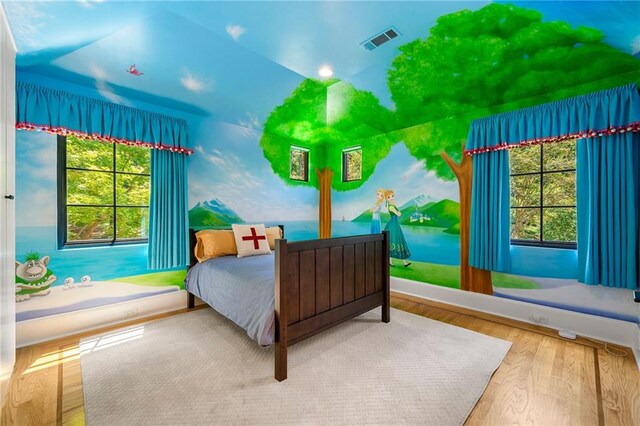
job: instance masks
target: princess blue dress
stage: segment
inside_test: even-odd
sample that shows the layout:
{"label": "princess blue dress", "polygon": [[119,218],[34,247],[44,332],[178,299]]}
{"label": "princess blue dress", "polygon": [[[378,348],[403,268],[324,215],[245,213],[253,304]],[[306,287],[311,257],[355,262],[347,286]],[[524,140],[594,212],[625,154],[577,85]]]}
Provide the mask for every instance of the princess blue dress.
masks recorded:
{"label": "princess blue dress", "polygon": [[401,259],[408,259],[411,255],[400,225],[397,214],[398,210],[394,204],[388,204],[388,210],[391,217],[385,227],[385,231],[389,231],[389,235],[390,257]]}
{"label": "princess blue dress", "polygon": [[372,211],[371,233],[372,234],[379,234],[381,231],[381,227],[380,212],[382,207],[382,203],[377,203],[372,207],[373,213]]}

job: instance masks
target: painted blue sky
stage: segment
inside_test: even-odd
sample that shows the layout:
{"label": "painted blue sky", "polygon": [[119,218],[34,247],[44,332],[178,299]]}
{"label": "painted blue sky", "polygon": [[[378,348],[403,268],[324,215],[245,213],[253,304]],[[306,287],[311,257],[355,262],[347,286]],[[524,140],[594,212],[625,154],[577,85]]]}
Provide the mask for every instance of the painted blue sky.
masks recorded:
{"label": "painted blue sky", "polygon": [[56,167],[57,151],[56,136],[44,132],[16,131],[16,138],[16,204],[16,226],[20,227],[27,226],[52,226],[56,225],[57,209],[57,171]]}
{"label": "painted blue sky", "polygon": [[415,197],[423,195],[437,201],[447,198],[455,201],[459,200],[458,186],[456,181],[446,182],[437,178],[433,172],[426,172],[424,161],[413,158],[404,144],[400,142],[393,146],[389,154],[378,164],[374,173],[359,189],[346,192],[332,191],[332,205],[334,219],[339,220],[344,216],[347,220],[352,219],[374,204],[376,200],[375,195],[378,188],[392,189],[395,193],[395,200],[399,206]]}
{"label": "painted blue sky", "polygon": [[[358,88],[374,92],[385,106],[393,107],[386,86],[387,70],[401,45],[417,38],[424,38],[439,16],[464,9],[478,9],[489,3],[485,1],[389,1],[385,2],[355,1],[298,2],[248,1],[216,2],[99,1],[84,0],[63,2],[33,1],[2,1],[19,49],[18,64],[21,70],[83,85],[97,90],[112,102],[132,97],[147,98],[155,95],[157,101],[178,109],[187,104],[216,119],[239,125],[250,113],[263,122],[271,110],[282,102],[305,77],[317,77],[318,67],[327,64],[332,66],[337,77],[353,83]],[[574,25],[585,25],[598,28],[605,33],[607,42],[626,52],[637,53],[640,49],[640,1],[607,2],[571,1],[565,2],[517,1],[512,3],[542,11],[545,20],[564,20]],[[366,51],[360,43],[393,25],[402,35],[373,51]],[[125,72],[133,63],[144,74],[137,77]]]}
{"label": "painted blue sky", "polygon": [[195,145],[195,155],[190,156],[188,161],[189,197],[189,209],[201,201],[217,198],[231,208],[245,221],[307,220],[314,220],[317,216],[317,189],[301,187],[289,187],[272,172],[269,162],[265,159],[259,146],[261,131],[249,127],[262,127],[255,117],[247,117],[247,127],[218,122],[208,121],[200,128],[200,136],[195,139],[202,142]]}

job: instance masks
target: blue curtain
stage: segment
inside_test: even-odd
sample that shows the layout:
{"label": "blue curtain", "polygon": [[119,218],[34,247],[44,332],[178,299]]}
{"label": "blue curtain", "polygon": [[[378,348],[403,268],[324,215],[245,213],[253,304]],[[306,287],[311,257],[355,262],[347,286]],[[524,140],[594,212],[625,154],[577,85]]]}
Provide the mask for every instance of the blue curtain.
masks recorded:
{"label": "blue curtain", "polygon": [[638,280],[638,209],[638,143],[637,134],[640,130],[640,96],[635,83],[624,86],[472,121],[465,153],[473,156],[473,177],[469,261],[471,266],[497,271],[509,271],[509,181],[508,148],[574,139],[579,139],[577,164],[578,174],[578,222],[579,276],[581,281],[612,286],[636,287]]}
{"label": "blue curtain", "polygon": [[638,258],[639,228],[638,193],[640,189],[638,178],[640,165],[640,135],[636,133],[623,133],[600,138],[588,138],[577,141],[577,201],[578,223],[578,280],[587,284],[601,284],[607,286],[634,289],[638,286]]}
{"label": "blue curtain", "polygon": [[[640,97],[635,83],[584,95],[479,119],[472,122],[466,145],[466,154],[471,155],[528,144],[543,143],[602,135],[631,130],[638,131],[640,127]],[[490,125],[492,131],[487,132]]]}
{"label": "blue curtain", "polygon": [[18,82],[16,86],[16,125],[18,129],[47,131],[58,134],[73,134],[80,137],[168,150],[189,154],[194,152],[187,147],[187,125],[185,120],[140,110],[62,91],[34,85],[30,83]]}
{"label": "blue curtain", "polygon": [[151,189],[148,255],[148,268],[153,269],[162,269],[178,267],[183,267],[188,264],[188,225],[187,192],[186,157],[162,150],[151,150]]}
{"label": "blue curtain", "polygon": [[[469,264],[476,268],[504,272],[510,272],[510,201],[509,160],[508,151],[501,150],[488,154],[473,156],[473,178],[470,226]],[[484,127],[485,137],[492,138],[496,136],[497,122],[487,123]]]}

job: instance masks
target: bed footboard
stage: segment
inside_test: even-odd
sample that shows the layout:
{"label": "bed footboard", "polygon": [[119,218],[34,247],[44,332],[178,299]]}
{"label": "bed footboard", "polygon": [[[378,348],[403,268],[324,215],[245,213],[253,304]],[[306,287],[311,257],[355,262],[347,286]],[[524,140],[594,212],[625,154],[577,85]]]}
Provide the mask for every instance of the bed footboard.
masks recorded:
{"label": "bed footboard", "polygon": [[275,378],[279,381],[287,379],[287,350],[288,346],[377,307],[382,306],[382,322],[390,322],[389,245],[388,233],[287,243],[285,239],[276,241],[275,294],[276,338],[275,351]]}

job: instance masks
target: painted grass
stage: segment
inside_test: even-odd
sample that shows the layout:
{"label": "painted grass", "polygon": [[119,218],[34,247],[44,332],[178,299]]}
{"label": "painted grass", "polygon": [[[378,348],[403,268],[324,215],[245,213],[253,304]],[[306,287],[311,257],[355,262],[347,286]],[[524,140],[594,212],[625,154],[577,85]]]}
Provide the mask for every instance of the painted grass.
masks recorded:
{"label": "painted grass", "polygon": [[138,285],[155,286],[163,286],[176,285],[180,287],[180,289],[184,289],[184,281],[186,274],[186,270],[179,270],[175,271],[168,271],[144,274],[114,279],[111,281],[124,282]]}
{"label": "painted grass", "polygon": [[[422,262],[412,261],[412,264],[406,268],[402,266],[400,261],[396,260],[394,262],[395,266],[391,267],[391,275],[396,277],[433,284],[446,287],[455,288],[460,288],[459,279],[460,275],[459,266],[444,265]],[[537,289],[541,286],[533,281],[505,274],[492,272],[493,287],[501,288]]]}

